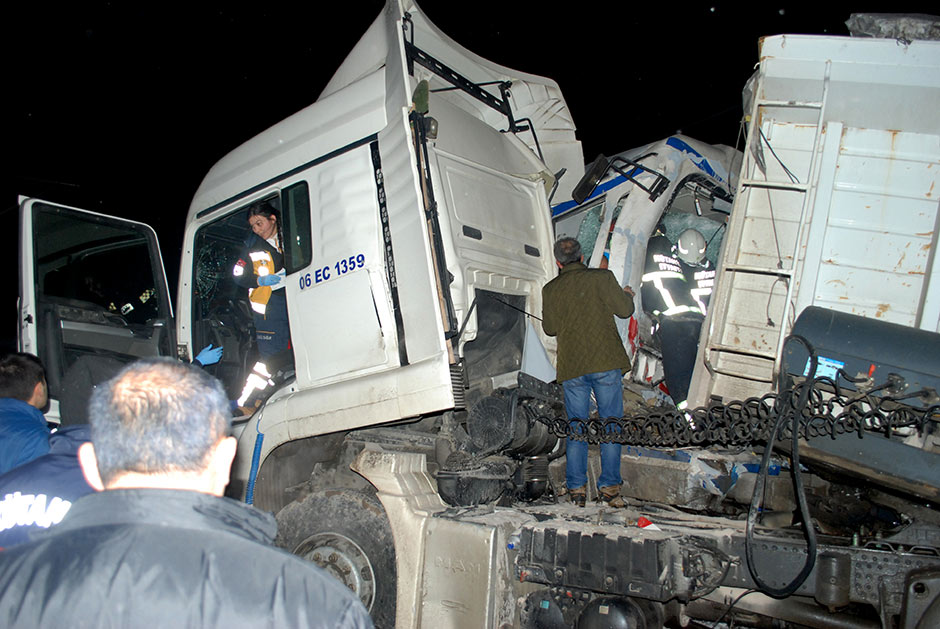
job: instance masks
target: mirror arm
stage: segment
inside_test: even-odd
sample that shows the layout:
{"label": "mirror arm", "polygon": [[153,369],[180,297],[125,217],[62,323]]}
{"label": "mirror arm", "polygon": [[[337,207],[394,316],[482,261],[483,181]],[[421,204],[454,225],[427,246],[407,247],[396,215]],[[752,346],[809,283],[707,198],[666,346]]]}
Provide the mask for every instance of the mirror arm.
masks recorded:
{"label": "mirror arm", "polygon": [[[649,194],[650,201],[655,201],[668,188],[669,180],[664,175],[628,158],[617,156],[608,159],[603,155],[599,155],[591,165],[587,167],[584,175],[575,187],[572,193],[573,200],[579,205],[585,201],[593,192],[608,170],[612,169],[625,178]],[[642,171],[654,175],[655,179],[652,185],[648,187],[640,183],[636,178]],[[628,171],[621,167],[619,163],[633,168]],[[648,153],[639,159],[643,159],[657,153]]]}
{"label": "mirror arm", "polygon": [[[649,194],[650,201],[654,201],[665,191],[669,184],[669,179],[662,174],[632,160],[622,157],[616,156],[611,158],[609,167],[627,179],[634,182],[634,184]],[[656,178],[652,185],[648,187],[640,183],[635,177],[641,173],[638,171],[644,171],[652,175]],[[634,167],[631,171],[627,172],[615,163],[620,162],[626,165]]]}

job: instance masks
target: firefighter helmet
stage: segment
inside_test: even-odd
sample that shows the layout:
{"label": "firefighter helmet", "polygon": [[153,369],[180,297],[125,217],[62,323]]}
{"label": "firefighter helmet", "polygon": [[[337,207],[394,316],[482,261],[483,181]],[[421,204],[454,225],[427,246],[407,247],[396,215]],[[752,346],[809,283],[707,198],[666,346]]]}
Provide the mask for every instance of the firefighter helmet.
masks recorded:
{"label": "firefighter helmet", "polygon": [[696,265],[702,262],[705,256],[706,246],[706,242],[704,236],[697,230],[691,228],[683,231],[680,235],[677,244],[677,252],[680,259],[690,265]]}

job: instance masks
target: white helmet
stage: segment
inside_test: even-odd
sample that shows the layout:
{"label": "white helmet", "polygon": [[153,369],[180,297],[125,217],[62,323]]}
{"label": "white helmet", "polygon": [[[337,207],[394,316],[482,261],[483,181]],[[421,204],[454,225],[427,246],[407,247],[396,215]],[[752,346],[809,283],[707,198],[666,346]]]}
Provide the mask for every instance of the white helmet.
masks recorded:
{"label": "white helmet", "polygon": [[704,259],[706,248],[706,241],[703,235],[697,230],[691,228],[683,231],[680,235],[677,244],[677,251],[679,259],[691,265],[697,265]]}

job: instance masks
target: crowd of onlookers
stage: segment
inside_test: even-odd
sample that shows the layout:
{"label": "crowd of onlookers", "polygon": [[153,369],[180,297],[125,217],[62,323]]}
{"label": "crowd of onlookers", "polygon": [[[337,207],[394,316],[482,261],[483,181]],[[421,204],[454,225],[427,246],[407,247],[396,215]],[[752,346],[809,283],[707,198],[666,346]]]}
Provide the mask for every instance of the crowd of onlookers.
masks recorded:
{"label": "crowd of onlookers", "polygon": [[89,424],[50,428],[44,415],[49,397],[43,364],[31,354],[12,353],[0,360],[0,627],[78,626],[141,627],[372,627],[371,620],[359,600],[339,582],[314,565],[273,546],[277,525],[272,515],[223,496],[236,450],[236,440],[230,436],[231,406],[220,383],[200,368],[168,359],[146,359],[129,364],[113,378],[95,387],[88,403]]}

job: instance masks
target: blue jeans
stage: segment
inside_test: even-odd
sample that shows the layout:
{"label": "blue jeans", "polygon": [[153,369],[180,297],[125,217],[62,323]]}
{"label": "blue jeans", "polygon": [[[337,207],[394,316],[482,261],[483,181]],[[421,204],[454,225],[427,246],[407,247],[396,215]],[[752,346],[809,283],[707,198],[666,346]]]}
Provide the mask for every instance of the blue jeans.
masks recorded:
{"label": "blue jeans", "polygon": [[[595,396],[600,418],[614,417],[619,418],[623,416],[623,404],[622,375],[619,369],[594,373],[563,381],[565,406],[568,419],[587,419],[589,415],[592,389]],[[587,480],[588,443],[569,438],[567,443],[566,466],[566,482],[569,490],[586,486]],[[620,468],[622,444],[604,443],[600,447],[602,473],[598,480],[598,487],[620,485],[622,481]],[[577,430],[577,422],[571,425]]]}

